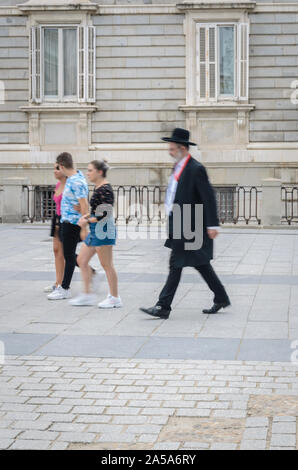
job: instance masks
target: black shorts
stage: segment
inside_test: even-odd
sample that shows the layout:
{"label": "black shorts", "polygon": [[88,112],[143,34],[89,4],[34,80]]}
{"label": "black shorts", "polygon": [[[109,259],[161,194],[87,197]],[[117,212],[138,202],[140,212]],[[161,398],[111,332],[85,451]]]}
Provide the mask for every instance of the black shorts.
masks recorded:
{"label": "black shorts", "polygon": [[54,237],[56,232],[56,227],[58,230],[58,236],[60,241],[62,242],[62,237],[61,222],[60,220],[61,218],[62,217],[56,214],[52,217],[51,223],[51,227],[50,236],[53,237]]}

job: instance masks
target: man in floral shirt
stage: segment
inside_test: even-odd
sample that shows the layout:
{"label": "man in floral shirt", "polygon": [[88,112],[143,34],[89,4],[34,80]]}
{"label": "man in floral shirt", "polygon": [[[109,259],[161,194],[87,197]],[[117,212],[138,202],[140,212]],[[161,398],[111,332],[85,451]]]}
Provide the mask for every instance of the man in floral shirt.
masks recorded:
{"label": "man in floral shirt", "polygon": [[[74,168],[73,160],[71,154],[64,152],[57,157],[56,162],[60,170],[67,178],[61,204],[61,230],[63,247],[65,262],[65,266],[64,277],[61,286],[58,286],[52,293],[48,295],[48,300],[57,300],[71,298],[70,285],[76,263],[76,247],[80,239],[80,232],[81,228],[78,224],[81,215],[88,213],[88,186],[85,178],[82,172]],[[80,211],[76,210],[77,206],[80,206]]]}

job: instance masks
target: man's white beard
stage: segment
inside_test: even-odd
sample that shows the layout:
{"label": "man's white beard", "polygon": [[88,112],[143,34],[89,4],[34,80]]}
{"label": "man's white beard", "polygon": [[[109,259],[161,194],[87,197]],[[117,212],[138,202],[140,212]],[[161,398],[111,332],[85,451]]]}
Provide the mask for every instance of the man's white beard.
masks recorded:
{"label": "man's white beard", "polygon": [[177,154],[174,158],[176,162],[180,161],[183,157],[182,149],[181,151],[180,148],[177,152]]}

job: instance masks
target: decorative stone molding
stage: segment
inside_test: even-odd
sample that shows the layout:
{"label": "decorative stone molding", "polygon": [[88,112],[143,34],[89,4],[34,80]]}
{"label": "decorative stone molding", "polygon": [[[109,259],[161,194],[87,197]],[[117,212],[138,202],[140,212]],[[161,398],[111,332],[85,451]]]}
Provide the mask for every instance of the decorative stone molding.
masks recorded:
{"label": "decorative stone molding", "polygon": [[221,104],[205,104],[190,106],[182,105],[178,108],[186,113],[186,127],[190,130],[192,137],[198,144],[201,150],[206,150],[219,147],[225,149],[246,149],[248,142],[248,134],[249,112],[256,107],[252,104],[233,104],[227,103]]}
{"label": "decorative stone molding", "polygon": [[[185,7],[179,8],[177,6],[169,4],[159,4],[131,5],[130,4],[124,5],[104,5],[96,4],[98,14],[140,14],[171,14],[184,13]],[[270,12],[282,13],[280,12],[289,13],[298,13],[298,4],[289,2],[290,3],[260,3],[255,5],[254,13]],[[0,6],[0,16],[20,16],[20,9],[13,6]],[[29,8],[25,7],[25,10],[29,12]],[[24,4],[21,4],[22,9]],[[86,8],[84,4],[84,9]]]}
{"label": "decorative stone molding", "polygon": [[98,4],[91,3],[89,0],[29,0],[28,2],[17,5],[19,11],[28,16],[28,20],[27,25],[28,29],[32,26],[44,23],[53,24],[63,23],[66,24],[71,23],[85,25],[92,25],[91,15],[97,12],[98,8]]}
{"label": "decorative stone molding", "polygon": [[66,111],[67,112],[93,112],[97,110],[98,110],[98,106],[93,105],[65,104],[56,104],[56,103],[52,105],[48,104],[36,105],[20,106],[22,107],[18,108],[26,112],[34,112],[38,113],[45,112],[49,112],[62,113]]}
{"label": "decorative stone molding", "polygon": [[245,10],[254,8],[256,4],[256,1],[246,0],[238,0],[240,1],[234,0],[235,1],[227,0],[219,0],[191,1],[185,0],[185,1],[176,5],[178,9],[185,10],[191,10],[214,9],[238,9]]}
{"label": "decorative stone molding", "polygon": [[30,105],[19,108],[29,114],[29,143],[31,150],[53,150],[62,148],[73,149],[88,150],[91,143],[91,113],[97,110],[97,106],[87,105],[58,105],[54,106],[46,105]]}
{"label": "decorative stone molding", "polygon": [[29,13],[39,11],[67,11],[71,10],[90,11],[97,11],[98,5],[89,1],[91,0],[30,0],[22,4],[16,5],[20,10],[25,13]]}
{"label": "decorative stone molding", "polygon": [[254,104],[250,104],[232,103],[228,102],[230,103],[204,103],[196,105],[180,105],[179,108],[183,111],[199,111],[206,110],[211,111],[209,110],[224,111],[249,111],[253,110],[255,106]]}
{"label": "decorative stone molding", "polygon": [[116,4],[114,5],[102,4],[98,6],[98,12],[103,15],[108,15],[112,14],[115,15],[151,14],[183,14],[183,12],[178,9],[174,4],[156,4],[136,5],[138,4],[132,5],[128,4],[124,5]]}

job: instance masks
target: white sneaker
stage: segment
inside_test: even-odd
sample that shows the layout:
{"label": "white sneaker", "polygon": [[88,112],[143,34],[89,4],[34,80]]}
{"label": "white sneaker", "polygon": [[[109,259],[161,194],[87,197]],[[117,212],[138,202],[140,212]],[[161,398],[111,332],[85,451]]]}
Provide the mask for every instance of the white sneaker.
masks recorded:
{"label": "white sneaker", "polygon": [[108,294],[107,298],[103,301],[98,304],[98,307],[101,308],[118,308],[124,306],[119,295],[118,299],[117,297],[114,297],[110,294]]}
{"label": "white sneaker", "polygon": [[59,300],[71,298],[71,293],[70,289],[63,289],[62,286],[59,285],[54,291],[47,296],[49,300]]}
{"label": "white sneaker", "polygon": [[81,294],[75,298],[69,301],[69,304],[75,306],[91,306],[95,304],[96,302],[96,296],[93,294],[85,294],[83,293]]}
{"label": "white sneaker", "polygon": [[49,293],[53,292],[56,288],[56,287],[55,283],[54,285],[48,286],[44,288],[44,292]]}

